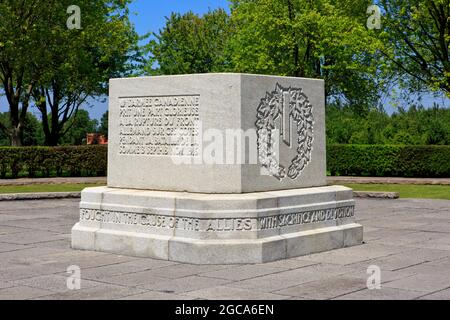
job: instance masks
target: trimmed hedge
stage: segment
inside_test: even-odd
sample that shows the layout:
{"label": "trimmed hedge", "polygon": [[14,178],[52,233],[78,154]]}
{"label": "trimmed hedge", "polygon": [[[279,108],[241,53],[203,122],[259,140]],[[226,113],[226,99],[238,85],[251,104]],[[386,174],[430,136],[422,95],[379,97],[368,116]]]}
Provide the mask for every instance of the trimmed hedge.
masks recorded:
{"label": "trimmed hedge", "polygon": [[450,177],[450,146],[413,146],[409,145],[405,146],[399,145],[331,145],[327,147],[327,153],[328,171],[334,176],[338,175],[345,176],[403,177]]}
{"label": "trimmed hedge", "polygon": [[[390,145],[329,145],[327,149],[327,157],[328,171],[334,176],[339,175],[343,176],[406,177],[450,177],[450,146],[412,146]],[[97,146],[51,147],[23,147],[19,148],[5,147],[0,147],[0,178],[16,178],[22,176],[33,177],[68,176],[72,177],[89,176],[105,176],[107,171],[107,146]]]}
{"label": "trimmed hedge", "polygon": [[35,177],[66,176],[76,177],[85,176],[105,176],[107,169],[107,146],[71,146],[69,147],[22,147],[18,148],[12,147],[0,147],[0,178],[4,179],[8,177],[13,178],[17,178],[24,175],[31,178]]}

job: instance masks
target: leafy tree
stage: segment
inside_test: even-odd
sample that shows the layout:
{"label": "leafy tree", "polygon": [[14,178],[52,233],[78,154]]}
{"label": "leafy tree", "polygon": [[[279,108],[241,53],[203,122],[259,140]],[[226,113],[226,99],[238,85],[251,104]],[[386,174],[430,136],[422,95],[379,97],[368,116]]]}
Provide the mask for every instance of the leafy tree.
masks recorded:
{"label": "leafy tree", "polygon": [[200,17],[192,12],[184,14],[172,13],[170,17],[166,18],[166,26],[157,34],[153,32],[153,38],[147,46],[147,51],[150,55],[149,61],[145,67],[145,71],[149,74],[163,74],[167,75],[195,73],[220,72],[229,68],[229,60],[227,56],[226,48],[230,34],[229,15],[222,9],[211,11]]}
{"label": "leafy tree", "polygon": [[382,43],[366,27],[366,10],[371,1],[363,0],[318,0],[314,1],[298,0],[232,0],[231,20],[235,31],[230,40],[230,49],[232,53],[232,64],[236,71],[301,77],[322,78],[326,80],[326,93],[329,102],[339,99],[364,108],[377,101],[380,87],[383,83],[377,76],[379,72],[378,61],[375,56]]}
{"label": "leafy tree", "polygon": [[123,76],[129,74],[138,60],[139,54],[137,45],[138,37],[128,18],[128,0],[81,0],[76,3],[81,9],[82,29],[68,29],[66,25],[67,16],[66,9],[74,1],[68,0],[61,0],[54,6],[45,45],[48,49],[49,61],[48,65],[43,66],[44,72],[43,78],[33,92],[34,99],[41,114],[46,145],[57,145],[70,127],[66,125],[77,113],[88,97],[93,97],[107,93],[108,82],[110,78]]}
{"label": "leafy tree", "polygon": [[89,112],[80,108],[76,115],[72,116],[69,120],[65,125],[66,135],[62,139],[62,145],[82,145],[86,143],[87,134],[97,132],[98,121],[95,119],[90,119]]}
{"label": "leafy tree", "polygon": [[396,73],[400,84],[411,91],[424,90],[443,91],[450,97],[450,64],[449,55],[450,33],[450,0],[380,0],[379,3],[384,11],[383,22],[383,31],[379,36],[387,45],[383,52],[388,61],[387,71]]}
{"label": "leafy tree", "polygon": [[331,104],[327,108],[326,112],[327,122],[327,144],[374,144],[429,145],[448,145],[450,142],[450,109],[442,108],[435,104],[432,108],[427,109],[421,106],[417,106],[413,105],[407,110],[401,108],[390,116],[382,110],[373,109],[369,111],[367,115],[361,115],[357,113],[348,105]]}
{"label": "leafy tree", "polygon": [[107,110],[102,116],[99,129],[99,133],[107,137],[108,135],[108,123],[109,113]]}
{"label": "leafy tree", "polygon": [[[41,123],[39,121],[32,113],[28,112],[24,121],[21,140],[24,146],[28,146],[43,145],[44,136],[43,138]],[[11,126],[10,121],[11,118],[9,112],[0,113],[0,121],[7,128],[6,132],[0,130],[0,146],[10,146],[11,144],[9,132],[8,128],[12,127]]]}
{"label": "leafy tree", "polygon": [[4,122],[0,122],[0,127],[9,138],[12,146],[22,146],[22,137],[32,93],[42,75],[42,66],[46,64],[48,56],[46,37],[49,33],[46,23],[52,14],[51,9],[59,1],[53,0],[20,0],[2,0],[0,4],[0,91],[4,92],[9,105],[9,126]]}

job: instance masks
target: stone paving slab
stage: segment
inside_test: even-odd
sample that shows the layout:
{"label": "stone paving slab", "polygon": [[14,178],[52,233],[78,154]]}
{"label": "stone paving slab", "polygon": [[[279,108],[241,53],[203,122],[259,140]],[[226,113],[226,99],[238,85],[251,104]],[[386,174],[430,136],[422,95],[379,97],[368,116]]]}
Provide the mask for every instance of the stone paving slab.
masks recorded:
{"label": "stone paving slab", "polygon": [[359,278],[348,275],[342,275],[338,276],[330,277],[319,281],[315,281],[281,290],[275,292],[276,294],[280,294],[286,296],[291,296],[299,298],[313,299],[317,299],[321,300],[330,299],[346,294],[349,292],[359,291],[367,288],[366,283]]}
{"label": "stone paving slab", "polygon": [[389,288],[383,288],[380,290],[370,290],[366,289],[354,292],[344,295],[338,297],[333,300],[412,300],[417,299],[423,296],[423,292],[417,291],[413,291],[397,289]]}
{"label": "stone paving slab", "polygon": [[449,301],[450,299],[450,289],[444,289],[446,290],[439,291],[432,294],[426,295],[419,298],[422,300],[444,300]]}
{"label": "stone paving slab", "polygon": [[407,290],[421,291],[425,293],[435,292],[449,288],[450,288],[450,275],[446,274],[415,274],[415,275],[405,278],[393,281],[386,284],[385,283],[385,287]]}
{"label": "stone paving slab", "polygon": [[266,293],[250,290],[230,287],[224,286],[211,287],[207,288],[193,291],[183,294],[186,298],[191,299],[211,299],[211,296],[218,300],[258,300],[262,301],[273,300],[287,300],[288,296],[270,293]]}
{"label": "stone paving slab", "polygon": [[[78,200],[60,200],[1,202],[0,207],[0,299],[77,299],[172,300],[195,299],[224,299],[228,300],[251,299],[261,300],[312,299],[431,299],[450,300],[450,201],[409,199],[389,200],[357,199],[357,218],[366,227],[365,245],[311,255],[287,260],[255,265],[238,265],[198,266],[158,260],[130,257],[90,251],[75,251],[70,249],[70,231],[79,218]],[[368,290],[366,284],[368,276],[366,268],[374,264],[381,268],[382,290]],[[81,270],[81,289],[72,291],[66,288],[67,268],[72,265],[79,266]]]}

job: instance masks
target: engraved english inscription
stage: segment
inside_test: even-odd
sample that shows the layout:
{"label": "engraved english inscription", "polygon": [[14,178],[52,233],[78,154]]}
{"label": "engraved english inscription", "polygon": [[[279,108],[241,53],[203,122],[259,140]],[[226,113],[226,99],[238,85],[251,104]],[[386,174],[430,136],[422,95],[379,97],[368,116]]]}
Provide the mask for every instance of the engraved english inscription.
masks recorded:
{"label": "engraved english inscription", "polygon": [[165,229],[175,229],[188,231],[207,232],[253,231],[256,230],[266,230],[282,228],[298,225],[306,225],[329,221],[336,221],[342,219],[354,217],[354,206],[346,206],[337,208],[304,211],[257,218],[227,218],[207,219],[183,217],[177,217],[154,214],[134,213],[104,210],[84,209],[80,209],[80,221],[92,221],[104,223],[127,225],[137,225],[145,227]]}
{"label": "engraved english inscription", "polygon": [[199,113],[200,95],[186,95],[184,96],[162,96],[140,97],[124,97],[120,98],[119,153],[121,155],[171,156],[198,156],[200,148],[198,138],[200,135],[199,129],[200,117]]}

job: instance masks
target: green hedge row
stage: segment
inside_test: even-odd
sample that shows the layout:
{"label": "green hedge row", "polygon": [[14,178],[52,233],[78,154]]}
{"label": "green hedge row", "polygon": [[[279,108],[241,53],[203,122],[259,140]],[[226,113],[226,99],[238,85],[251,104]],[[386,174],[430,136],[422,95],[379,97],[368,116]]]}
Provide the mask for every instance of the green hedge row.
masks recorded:
{"label": "green hedge row", "polygon": [[331,145],[327,147],[327,154],[328,170],[332,176],[364,176],[387,177],[450,177],[450,146],[421,146],[381,145]]}
{"label": "green hedge row", "polygon": [[23,147],[19,148],[7,147],[0,147],[0,178],[16,178],[22,176],[32,177],[69,176],[73,177],[88,176],[102,176],[106,175],[107,167],[107,146],[76,146],[74,147]]}
{"label": "green hedge row", "polygon": [[[328,171],[334,176],[376,176],[381,177],[385,176],[394,177],[450,177],[450,146],[410,146],[388,145],[329,145],[327,149],[327,157]],[[78,146],[74,147],[26,147],[20,148],[0,147],[0,178],[16,178],[20,176],[34,177],[65,176],[77,177],[82,176],[105,176],[107,169],[107,146]]]}

